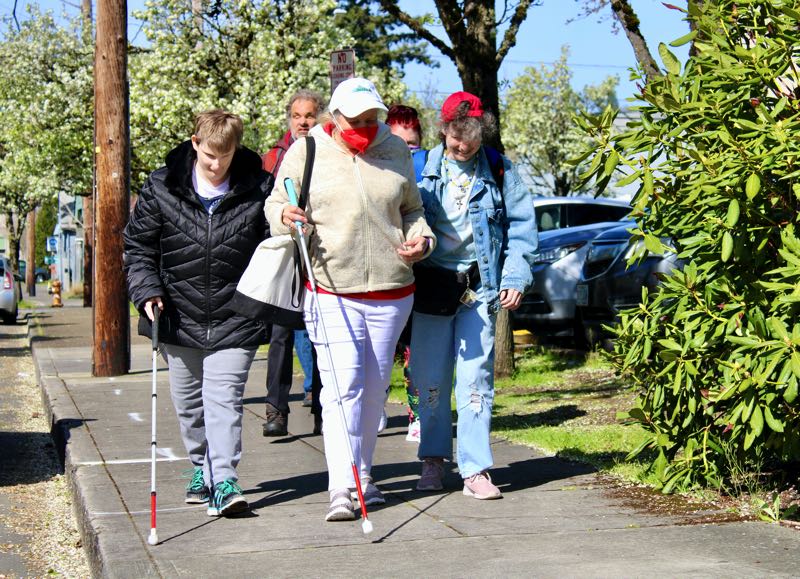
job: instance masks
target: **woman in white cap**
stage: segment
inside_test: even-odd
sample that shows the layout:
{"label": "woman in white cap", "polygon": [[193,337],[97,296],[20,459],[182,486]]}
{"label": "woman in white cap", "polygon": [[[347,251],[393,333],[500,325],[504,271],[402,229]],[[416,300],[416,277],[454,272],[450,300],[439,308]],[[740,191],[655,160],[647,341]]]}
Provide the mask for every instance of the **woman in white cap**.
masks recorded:
{"label": "woman in white cap", "polygon": [[[306,210],[290,205],[283,181],[289,176],[299,192],[306,158],[306,139],[299,139],[287,151],[265,210],[274,235],[288,233],[297,221],[308,224],[310,253],[319,293],[319,303],[330,343],[324,344],[311,297],[307,291],[305,306],[306,326],[316,349],[323,386],[321,394],[324,445],[329,474],[330,506],[326,521],[352,520],[356,517],[350,491],[355,485],[338,412],[332,372],[336,373],[351,443],[362,484],[366,506],[385,503],[385,499],[372,481],[371,470],[379,423],[392,366],[395,346],[413,306],[414,281],[411,265],[429,255],[436,241],[425,220],[411,158],[405,143],[378,120],[379,113],[387,110],[372,82],[363,78],[351,78],[338,85],[329,103],[329,112],[309,133],[317,145]],[[325,347],[329,347],[337,366],[330,368]]]}

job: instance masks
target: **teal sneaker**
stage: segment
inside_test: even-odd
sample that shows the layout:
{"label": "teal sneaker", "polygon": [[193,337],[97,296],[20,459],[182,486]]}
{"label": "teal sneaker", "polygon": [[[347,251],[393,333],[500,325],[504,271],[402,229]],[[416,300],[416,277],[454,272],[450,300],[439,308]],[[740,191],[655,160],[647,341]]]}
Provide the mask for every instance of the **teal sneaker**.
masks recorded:
{"label": "teal sneaker", "polygon": [[188,470],[186,474],[192,474],[191,479],[186,488],[186,493],[185,502],[188,504],[203,504],[209,502],[210,493],[208,488],[205,483],[202,468],[200,467],[196,467],[192,470]]}
{"label": "teal sneaker", "polygon": [[229,479],[215,485],[213,494],[210,500],[207,512],[208,516],[228,516],[242,513],[248,510],[249,506],[246,500],[242,495],[242,490],[234,479]]}

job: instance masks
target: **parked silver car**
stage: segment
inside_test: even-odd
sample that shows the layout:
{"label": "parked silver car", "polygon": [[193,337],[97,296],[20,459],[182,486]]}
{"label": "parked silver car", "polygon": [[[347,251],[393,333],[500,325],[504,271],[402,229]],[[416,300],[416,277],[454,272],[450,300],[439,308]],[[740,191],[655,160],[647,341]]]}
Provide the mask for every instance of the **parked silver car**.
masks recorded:
{"label": "parked silver car", "polygon": [[626,202],[612,199],[583,197],[535,197],[534,202],[539,233],[539,252],[533,269],[534,285],[523,298],[520,308],[512,313],[514,327],[527,329],[536,334],[562,336],[583,335],[582,330],[575,334],[575,289],[586,255],[588,242],[601,232],[618,226],[620,221],[630,213],[630,205]]}
{"label": "parked silver car", "polygon": [[[622,226],[602,232],[588,244],[587,257],[583,265],[581,278],[576,286],[577,316],[581,321],[588,342],[602,341],[608,337],[602,326],[614,324],[621,310],[637,307],[641,300],[642,288],[646,286],[651,293],[656,289],[662,276],[683,268],[684,262],[672,251],[656,254],[648,251],[641,259],[629,265],[628,259],[642,242],[631,243],[631,227]],[[668,248],[672,242],[668,239],[661,239]]]}
{"label": "parked silver car", "polygon": [[0,259],[0,317],[4,324],[12,324],[16,323],[18,312],[18,303],[20,299],[20,285],[21,277],[14,274],[10,266],[10,261],[3,255]]}
{"label": "parked silver car", "polygon": [[582,329],[575,326],[576,288],[589,247],[589,242],[602,232],[619,226],[620,221],[614,221],[548,231],[539,235],[539,252],[533,268],[534,283],[531,289],[523,297],[520,308],[513,312],[514,327],[528,329],[534,334],[554,336],[575,336],[580,338],[583,334]]}

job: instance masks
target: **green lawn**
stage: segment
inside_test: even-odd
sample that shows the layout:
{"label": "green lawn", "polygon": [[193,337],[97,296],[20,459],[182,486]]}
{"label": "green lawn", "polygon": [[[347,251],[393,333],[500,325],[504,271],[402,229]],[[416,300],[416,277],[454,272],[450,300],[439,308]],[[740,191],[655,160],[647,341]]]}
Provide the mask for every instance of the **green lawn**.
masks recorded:
{"label": "green lawn", "polygon": [[[493,434],[513,442],[534,447],[546,453],[591,464],[600,470],[613,473],[630,480],[646,480],[644,469],[638,462],[626,463],[625,456],[645,439],[646,434],[639,426],[624,426],[616,420],[617,411],[631,408],[634,396],[628,387],[616,378],[610,365],[598,354],[552,347],[532,346],[517,352],[517,369],[515,377],[497,380],[494,407]],[[392,376],[390,398],[394,402],[405,403],[405,391],[401,366],[396,363]]]}

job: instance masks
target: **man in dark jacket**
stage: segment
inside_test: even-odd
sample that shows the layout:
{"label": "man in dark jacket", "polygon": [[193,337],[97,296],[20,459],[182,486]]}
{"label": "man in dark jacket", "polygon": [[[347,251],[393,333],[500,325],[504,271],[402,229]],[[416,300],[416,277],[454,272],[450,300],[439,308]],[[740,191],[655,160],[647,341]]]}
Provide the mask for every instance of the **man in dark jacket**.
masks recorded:
{"label": "man in dark jacket", "polygon": [[[315,421],[314,434],[321,434],[321,407],[317,399],[315,404],[312,398],[312,375],[319,375],[314,369],[312,345],[305,330],[294,330],[282,326],[272,325],[266,384],[266,421],[263,426],[263,436],[286,436],[288,432],[289,394],[292,383],[292,347],[296,346],[298,357],[306,377],[304,384],[304,406],[311,406]],[[263,156],[263,168],[273,175],[277,173],[286,151],[296,139],[306,136],[309,130],[315,125],[318,113],[323,110],[325,104],[321,96],[313,91],[302,89],[292,95],[286,109],[288,130],[269,152]],[[315,376],[318,383],[321,389],[319,378]]]}
{"label": "man in dark jacket", "polygon": [[142,315],[139,333],[151,334],[154,307],[159,309],[159,336],[168,360],[171,395],[179,419],[181,435],[195,471],[186,491],[186,503],[208,503],[209,516],[238,514],[249,508],[238,484],[236,468],[241,457],[242,399],[248,372],[257,349],[267,338],[264,324],[233,312],[228,305],[257,245],[269,234],[263,208],[274,179],[262,169],[260,156],[240,144],[243,130],[241,118],[224,111],[214,109],[197,115],[193,137],[167,154],[166,166],[152,173],[145,183],[124,233],[124,260],[130,298]]}

